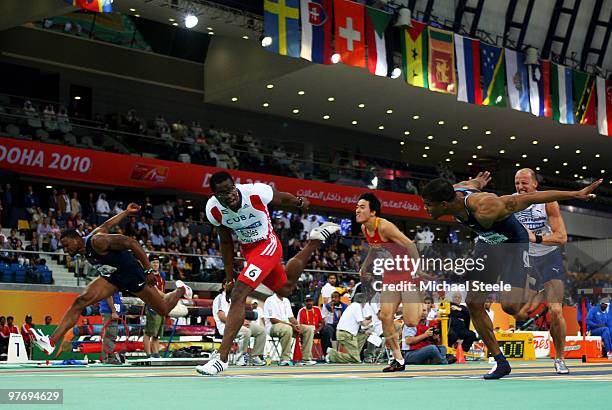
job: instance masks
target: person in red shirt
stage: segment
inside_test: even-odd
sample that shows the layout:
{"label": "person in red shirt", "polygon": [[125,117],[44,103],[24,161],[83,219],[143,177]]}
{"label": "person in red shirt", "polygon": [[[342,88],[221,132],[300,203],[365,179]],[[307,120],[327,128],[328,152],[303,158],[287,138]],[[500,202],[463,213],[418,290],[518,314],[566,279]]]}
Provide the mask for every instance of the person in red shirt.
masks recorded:
{"label": "person in red shirt", "polygon": [[6,319],[4,316],[0,316],[0,358],[6,357],[1,355],[6,355],[7,351],[9,335],[8,327],[7,329],[6,324]]}
{"label": "person in red shirt", "polygon": [[22,334],[28,357],[30,360],[32,355],[31,344],[30,329],[34,328],[33,327],[32,322],[32,316],[28,314],[28,315],[25,316],[25,323],[22,325],[21,330],[21,334]]}
{"label": "person in red shirt", "polygon": [[10,316],[8,316],[7,319],[7,323],[6,328],[8,328],[8,333],[10,334],[14,333],[16,334],[20,334],[18,327],[14,326],[13,321],[14,323],[14,317]]}
{"label": "person in red shirt", "polygon": [[315,306],[314,307],[313,298],[308,294],[305,299],[305,306],[300,309],[298,313],[298,322],[301,324],[314,326],[315,330],[315,333],[318,333],[324,324],[321,311],[319,307]]}

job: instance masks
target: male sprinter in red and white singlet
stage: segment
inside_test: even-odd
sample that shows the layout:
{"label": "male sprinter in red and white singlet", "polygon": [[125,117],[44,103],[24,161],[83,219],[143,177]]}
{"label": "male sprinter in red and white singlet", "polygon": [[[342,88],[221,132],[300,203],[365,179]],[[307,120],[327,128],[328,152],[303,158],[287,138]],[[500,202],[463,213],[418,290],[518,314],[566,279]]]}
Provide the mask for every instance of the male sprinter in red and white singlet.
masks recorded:
{"label": "male sprinter in red and white singlet", "polygon": [[[281,260],[283,252],[281,243],[274,232],[268,210],[266,205],[294,206],[306,211],[309,204],[307,199],[284,192],[278,192],[270,186],[262,183],[236,185],[232,177],[226,172],[218,172],[211,177],[210,185],[214,195],[206,204],[207,219],[218,228],[222,256],[228,285],[226,289],[227,295],[231,295],[231,304],[225,325],[225,329],[219,355],[204,365],[195,367],[199,374],[206,375],[217,375],[228,368],[228,356],[232,343],[244,321],[246,297],[262,283],[283,298],[289,296],[295,288],[297,280],[314,252],[321,244],[341,228],[336,224],[327,222],[312,230],[306,246],[283,266]],[[235,283],[233,276],[234,250],[232,231],[237,236],[246,264]]]}
{"label": "male sprinter in red and white singlet", "polygon": [[[373,286],[366,271],[372,264],[377,256],[380,257],[380,249],[386,250],[388,257],[402,256],[406,254],[413,263],[419,260],[420,256],[415,243],[403,234],[394,224],[379,216],[381,212],[381,204],[378,198],[372,193],[365,193],[360,196],[356,209],[356,222],[362,224],[362,231],[370,246],[368,253],[360,269],[363,286]],[[382,290],[380,316],[383,327],[383,332],[389,348],[392,350],[394,358],[388,367],[384,368],[382,372],[392,372],[405,370],[405,365],[398,341],[394,323],[394,316],[401,302],[403,309],[403,318],[405,326],[414,327],[419,323],[422,308],[419,290],[403,292]],[[409,271],[395,269],[383,273],[383,284],[398,283],[402,281],[414,281]]]}

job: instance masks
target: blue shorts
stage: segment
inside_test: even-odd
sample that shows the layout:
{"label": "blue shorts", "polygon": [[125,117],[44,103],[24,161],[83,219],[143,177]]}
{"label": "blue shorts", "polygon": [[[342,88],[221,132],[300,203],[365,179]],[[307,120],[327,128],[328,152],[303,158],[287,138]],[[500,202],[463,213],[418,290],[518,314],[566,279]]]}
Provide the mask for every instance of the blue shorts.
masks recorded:
{"label": "blue shorts", "polygon": [[539,287],[545,283],[552,280],[564,280],[565,270],[563,263],[563,258],[560,249],[555,249],[555,250],[545,255],[539,256],[529,256],[531,266],[530,275],[536,278]]}

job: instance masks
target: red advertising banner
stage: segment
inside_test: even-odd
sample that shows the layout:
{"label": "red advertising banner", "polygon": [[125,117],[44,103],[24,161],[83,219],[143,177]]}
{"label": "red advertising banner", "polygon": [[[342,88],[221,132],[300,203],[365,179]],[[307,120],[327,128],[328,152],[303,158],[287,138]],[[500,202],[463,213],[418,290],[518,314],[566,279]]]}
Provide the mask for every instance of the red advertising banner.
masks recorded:
{"label": "red advertising banner", "polygon": [[[203,195],[211,195],[209,180],[213,173],[223,170],[228,171],[235,178],[237,183],[263,182],[273,186],[278,190],[287,192],[308,198],[313,206],[346,210],[350,211],[354,210],[358,197],[368,189],[265,174],[233,170],[117,154],[58,145],[5,138],[0,138],[0,168],[18,173],[43,177],[115,186],[171,189]],[[375,192],[381,201],[384,215],[430,219],[419,196],[379,190]]]}

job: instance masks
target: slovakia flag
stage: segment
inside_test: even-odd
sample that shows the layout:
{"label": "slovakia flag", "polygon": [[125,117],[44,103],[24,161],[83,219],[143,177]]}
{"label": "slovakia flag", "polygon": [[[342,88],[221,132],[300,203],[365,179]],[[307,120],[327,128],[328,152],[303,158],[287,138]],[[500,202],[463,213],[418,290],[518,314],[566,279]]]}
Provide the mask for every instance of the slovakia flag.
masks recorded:
{"label": "slovakia flag", "polygon": [[332,46],[332,0],[301,0],[300,9],[302,28],[302,34],[301,57],[310,61],[321,64],[331,64]]}

